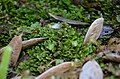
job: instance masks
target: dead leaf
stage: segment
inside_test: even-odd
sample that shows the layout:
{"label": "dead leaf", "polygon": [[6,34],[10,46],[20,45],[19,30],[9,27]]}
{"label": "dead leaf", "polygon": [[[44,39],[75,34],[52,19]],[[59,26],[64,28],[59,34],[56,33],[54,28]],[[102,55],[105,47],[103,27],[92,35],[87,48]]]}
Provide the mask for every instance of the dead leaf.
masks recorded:
{"label": "dead leaf", "polygon": [[120,62],[120,38],[112,38],[108,41],[108,45],[103,45],[99,47],[101,49],[99,50],[97,51],[101,53],[98,54],[99,57],[105,58],[104,59],[109,61]]}
{"label": "dead leaf", "polygon": [[14,77],[10,79],[21,79],[21,76],[16,76]]}
{"label": "dead leaf", "polygon": [[0,56],[4,51],[4,47],[0,49]]}
{"label": "dead leaf", "polygon": [[4,52],[4,48],[6,47],[4,47],[0,49],[0,61],[2,57],[2,53]]}
{"label": "dead leaf", "polygon": [[108,45],[112,45],[115,44],[113,45],[120,44],[120,38],[115,37],[113,38],[112,38],[108,41]]}
{"label": "dead leaf", "polygon": [[90,2],[86,2],[83,4],[89,7],[101,7],[100,3],[95,2],[89,3]]}
{"label": "dead leaf", "polygon": [[73,63],[71,62],[65,62],[61,64],[60,64],[49,69],[34,79],[48,79],[53,76],[63,73],[72,68],[70,67],[73,67]]}
{"label": "dead leaf", "polygon": [[20,35],[15,37],[11,40],[9,44],[12,48],[12,52],[11,63],[12,66],[15,66],[17,61],[22,48],[22,37],[21,39],[22,35],[21,33]]}
{"label": "dead leaf", "polygon": [[93,41],[96,41],[99,37],[102,31],[103,26],[103,22],[104,20],[101,16],[101,18],[96,19],[91,25],[89,28],[84,40],[84,44],[89,43]]}
{"label": "dead leaf", "polygon": [[82,68],[82,72],[80,74],[79,79],[103,79],[103,74],[102,70],[99,65],[95,60],[90,60],[92,61],[88,61],[87,64],[86,62]]}
{"label": "dead leaf", "polygon": [[10,79],[35,79],[35,76],[31,76],[30,73],[30,72],[31,71],[27,70],[23,72],[18,76],[18,74],[14,77]]}
{"label": "dead leaf", "polygon": [[118,76],[120,77],[120,68],[118,66],[117,68],[112,65],[114,64],[110,63],[109,62],[107,69],[107,70],[113,74],[113,75]]}
{"label": "dead leaf", "polygon": [[96,51],[100,52],[103,52],[107,50],[111,52],[119,53],[120,55],[120,38],[114,38],[116,37],[112,38],[109,40],[107,45],[103,45],[98,47],[99,50]]}
{"label": "dead leaf", "polygon": [[27,2],[25,1],[27,0],[18,0],[18,2],[23,3]]}
{"label": "dead leaf", "polygon": [[[54,75],[55,79],[78,79],[79,77],[80,70],[77,71],[77,70],[72,71],[74,70],[70,71],[72,70],[65,72],[55,76]],[[51,77],[51,79],[52,79],[52,78]]]}
{"label": "dead leaf", "polygon": [[117,53],[113,53],[109,50],[105,50],[105,51],[99,53],[98,56],[104,58],[106,60],[117,62],[120,62],[120,55]]}
{"label": "dead leaf", "polygon": [[99,37],[100,38],[104,38],[104,36],[111,34],[114,32],[114,29],[108,26],[103,26],[102,32],[101,33]]}
{"label": "dead leaf", "polygon": [[113,37],[115,38],[111,38],[108,43],[107,48],[108,49],[115,52],[120,54],[120,38]]}
{"label": "dead leaf", "polygon": [[49,39],[47,38],[32,38],[34,39],[27,40],[22,42],[22,48],[24,49],[29,47],[35,44],[44,40]]}
{"label": "dead leaf", "polygon": [[81,1],[82,0],[72,0],[72,2],[76,5],[80,5]]}
{"label": "dead leaf", "polygon": [[[21,50],[21,40],[22,42],[22,49],[25,49],[35,44],[44,40],[49,39],[47,38],[34,38],[29,40],[23,41],[22,40],[21,36],[17,36],[13,38],[9,44],[10,45],[13,47],[13,51],[16,52],[14,51],[19,52],[15,54],[17,55],[15,56],[16,58],[18,54],[19,56],[19,53]],[[0,55],[3,53],[4,49],[4,47],[0,49]],[[13,55],[13,58],[14,56],[15,52]]]}
{"label": "dead leaf", "polygon": [[54,15],[50,13],[49,14],[49,15],[57,20],[65,22],[70,24],[79,25],[90,25],[88,23],[77,21],[68,19],[58,16]]}
{"label": "dead leaf", "polygon": [[[10,45],[12,48],[12,54],[11,61],[10,65],[13,66],[15,66],[17,61],[22,48],[24,49],[29,47],[30,46],[31,46],[41,41],[48,39],[49,38],[35,38],[25,41],[22,42],[22,34],[20,34],[20,35],[13,38],[8,45]],[[3,53],[4,49],[4,47],[0,49],[0,55]]]}
{"label": "dead leaf", "polygon": [[112,45],[108,46],[107,47],[106,49],[120,54],[120,44],[116,45]]}

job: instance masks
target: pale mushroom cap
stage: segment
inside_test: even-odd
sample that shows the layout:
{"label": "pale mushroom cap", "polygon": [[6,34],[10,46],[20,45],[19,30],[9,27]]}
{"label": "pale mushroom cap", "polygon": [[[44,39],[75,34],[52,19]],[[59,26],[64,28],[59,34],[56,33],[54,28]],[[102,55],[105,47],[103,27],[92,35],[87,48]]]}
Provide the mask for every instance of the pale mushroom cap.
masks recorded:
{"label": "pale mushroom cap", "polygon": [[101,17],[101,18],[96,19],[91,25],[89,28],[84,40],[84,44],[91,42],[93,40],[95,40],[96,41],[99,37],[102,31],[104,18]]}

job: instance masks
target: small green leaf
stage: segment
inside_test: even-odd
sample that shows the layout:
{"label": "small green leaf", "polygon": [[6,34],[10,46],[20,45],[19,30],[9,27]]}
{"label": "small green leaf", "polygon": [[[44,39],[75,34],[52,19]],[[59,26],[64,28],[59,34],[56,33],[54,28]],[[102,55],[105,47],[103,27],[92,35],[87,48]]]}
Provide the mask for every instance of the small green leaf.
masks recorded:
{"label": "small green leaf", "polygon": [[116,18],[119,23],[120,21],[120,15],[116,15],[118,16]]}
{"label": "small green leaf", "polygon": [[2,56],[2,60],[0,64],[0,79],[6,79],[8,67],[10,60],[12,48],[9,46],[8,46],[4,48],[4,52]]}
{"label": "small green leaf", "polygon": [[49,44],[48,47],[49,50],[53,50],[54,48],[54,44]]}
{"label": "small green leaf", "polygon": [[72,45],[75,46],[79,45],[78,44],[78,42],[76,41],[72,41]]}
{"label": "small green leaf", "polygon": [[64,60],[58,59],[55,60],[56,65],[60,64],[64,62]]}

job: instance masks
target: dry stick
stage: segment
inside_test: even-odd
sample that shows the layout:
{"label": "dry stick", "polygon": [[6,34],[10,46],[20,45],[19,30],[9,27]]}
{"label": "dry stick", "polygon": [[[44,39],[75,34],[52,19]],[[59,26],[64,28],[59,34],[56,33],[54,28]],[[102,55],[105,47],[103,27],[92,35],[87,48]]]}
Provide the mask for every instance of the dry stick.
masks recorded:
{"label": "dry stick", "polygon": [[49,69],[34,79],[48,79],[52,76],[55,75],[60,74],[69,70],[73,67],[74,67],[74,66],[73,62],[65,62],[61,64],[60,64]]}

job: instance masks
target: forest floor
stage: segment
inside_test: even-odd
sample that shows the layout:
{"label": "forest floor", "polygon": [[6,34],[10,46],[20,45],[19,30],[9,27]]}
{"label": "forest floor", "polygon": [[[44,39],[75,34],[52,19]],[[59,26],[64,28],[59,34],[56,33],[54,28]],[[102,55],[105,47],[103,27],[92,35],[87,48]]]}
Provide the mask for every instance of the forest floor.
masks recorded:
{"label": "forest floor", "polygon": [[[107,79],[120,79],[120,48],[119,50],[120,44],[120,1],[118,0],[64,0],[31,0],[1,0],[0,3],[0,48],[7,46],[13,37],[17,36],[23,33],[22,37],[22,41],[28,40],[34,38],[48,38],[43,41],[37,43],[32,46],[29,46],[21,50],[20,49],[20,54],[16,64],[14,67],[10,67],[8,73],[8,79],[18,74],[22,74],[25,70],[29,70],[30,71],[30,75],[37,76],[39,75],[48,69],[63,62],[74,61],[77,59],[81,62],[85,63],[89,60],[94,59],[98,62],[104,74],[104,78]],[[105,29],[105,33],[102,34],[102,37],[97,40],[98,45],[93,44],[89,44],[83,45],[83,42],[86,34],[89,27],[93,22],[96,19],[101,17],[101,13],[103,15],[104,21],[103,26],[108,28],[109,29]],[[113,53],[117,53],[118,55],[118,59],[114,58],[113,59],[109,58],[105,59],[101,57],[97,57],[96,55],[100,52],[104,52],[105,50],[109,50]],[[54,17],[56,16],[57,18]]]}

